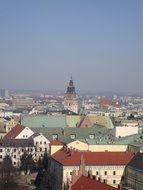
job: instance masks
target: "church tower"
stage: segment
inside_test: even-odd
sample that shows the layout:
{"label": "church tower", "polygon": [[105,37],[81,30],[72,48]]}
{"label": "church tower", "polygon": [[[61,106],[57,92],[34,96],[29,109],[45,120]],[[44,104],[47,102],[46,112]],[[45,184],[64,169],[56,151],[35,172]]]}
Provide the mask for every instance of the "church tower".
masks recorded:
{"label": "church tower", "polygon": [[74,85],[72,77],[71,78],[69,82],[69,86],[68,84],[67,90],[65,94],[64,101],[64,109],[71,111],[75,113],[78,113],[79,109],[79,102],[78,95],[76,94]]}

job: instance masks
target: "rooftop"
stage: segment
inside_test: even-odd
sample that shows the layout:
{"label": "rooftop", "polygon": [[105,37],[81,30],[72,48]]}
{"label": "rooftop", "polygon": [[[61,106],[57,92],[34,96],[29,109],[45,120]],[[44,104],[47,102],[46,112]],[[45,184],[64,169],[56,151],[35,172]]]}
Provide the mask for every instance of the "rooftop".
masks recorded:
{"label": "rooftop", "polygon": [[56,116],[42,115],[25,115],[27,116],[23,116],[21,120],[21,124],[28,127],[33,128],[38,127],[45,128],[43,127],[48,128],[53,128],[58,127],[65,128],[67,126],[66,121],[66,120],[65,116],[58,116],[60,115]]}
{"label": "rooftop", "polygon": [[116,188],[110,186],[104,183],[101,183],[101,182],[94,179],[92,179],[88,177],[82,175],[75,183],[75,184],[72,185],[71,190],[116,190]]}
{"label": "rooftop", "polygon": [[25,127],[25,126],[18,124],[16,126],[12,128],[12,130],[7,133],[4,137],[4,139],[14,139],[22,132]]}
{"label": "rooftop", "polygon": [[139,151],[130,161],[128,164],[128,166],[129,166],[141,171],[141,169],[143,173],[143,153],[139,153]]}
{"label": "rooftop", "polygon": [[50,145],[57,145],[55,146],[59,145],[63,145],[63,143],[56,139],[55,139],[51,141],[50,140]]}
{"label": "rooftop", "polygon": [[60,163],[60,164],[69,166],[70,165],[80,165],[81,156],[83,156],[84,161],[87,166],[90,165],[127,165],[132,158],[133,158],[134,154],[131,152],[94,152],[86,151],[86,152],[74,150],[75,149],[70,149],[66,147],[63,147],[62,149],[58,151],[54,154],[52,156],[53,159]]}
{"label": "rooftop", "polygon": [[0,147],[11,147],[9,148],[14,147],[34,147],[34,142],[32,138],[28,138],[30,139],[6,139],[0,140]]}

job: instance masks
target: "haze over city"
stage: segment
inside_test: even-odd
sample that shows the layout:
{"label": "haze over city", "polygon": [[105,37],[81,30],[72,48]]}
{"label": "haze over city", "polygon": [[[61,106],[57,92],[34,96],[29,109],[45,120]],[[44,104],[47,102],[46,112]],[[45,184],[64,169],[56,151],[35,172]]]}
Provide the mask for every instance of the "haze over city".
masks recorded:
{"label": "haze over city", "polygon": [[101,91],[130,92],[143,92],[142,88],[143,74],[142,76],[143,64],[143,0],[122,0],[118,1],[110,0],[95,0],[61,1],[57,0],[51,1],[45,1],[25,0],[23,1],[15,0],[0,1],[0,88],[15,89],[65,89],[72,73],[75,82],[76,88],[82,90],[89,90],[97,92]]}

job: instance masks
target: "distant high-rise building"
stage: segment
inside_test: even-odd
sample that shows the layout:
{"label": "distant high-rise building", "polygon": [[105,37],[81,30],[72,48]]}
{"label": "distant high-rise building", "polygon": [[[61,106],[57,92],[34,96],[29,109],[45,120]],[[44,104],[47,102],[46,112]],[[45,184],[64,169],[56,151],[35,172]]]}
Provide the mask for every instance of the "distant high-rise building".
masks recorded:
{"label": "distant high-rise building", "polygon": [[67,90],[65,94],[64,101],[64,109],[71,111],[75,113],[78,113],[79,109],[79,99],[77,94],[76,94],[74,85],[72,77],[71,78],[69,84],[67,88]]}
{"label": "distant high-rise building", "polygon": [[0,98],[7,98],[8,96],[8,90],[4,89],[0,89]]}

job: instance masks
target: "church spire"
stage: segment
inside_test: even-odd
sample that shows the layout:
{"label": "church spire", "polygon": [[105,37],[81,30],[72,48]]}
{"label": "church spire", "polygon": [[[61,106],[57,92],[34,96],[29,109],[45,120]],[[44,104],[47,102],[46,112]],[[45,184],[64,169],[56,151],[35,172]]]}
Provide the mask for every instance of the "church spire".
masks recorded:
{"label": "church spire", "polygon": [[64,97],[64,109],[67,110],[71,111],[77,114],[79,110],[79,101],[78,96],[75,91],[75,88],[72,76],[71,76],[68,87],[67,86],[67,90]]}
{"label": "church spire", "polygon": [[72,74],[69,82],[69,86],[67,88],[67,93],[70,94],[75,94],[75,89],[72,77]]}

